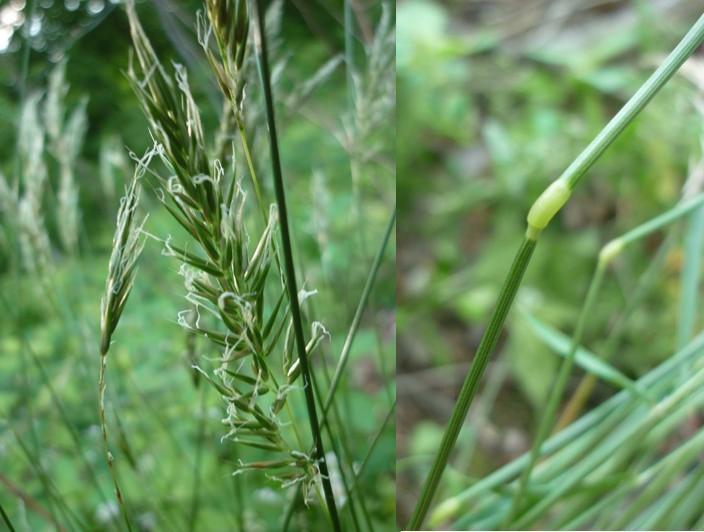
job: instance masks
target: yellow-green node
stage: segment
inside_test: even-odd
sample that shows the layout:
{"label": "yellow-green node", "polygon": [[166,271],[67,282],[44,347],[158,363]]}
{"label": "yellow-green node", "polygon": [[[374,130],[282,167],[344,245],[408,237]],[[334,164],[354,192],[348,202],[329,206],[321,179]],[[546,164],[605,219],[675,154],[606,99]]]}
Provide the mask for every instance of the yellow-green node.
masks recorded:
{"label": "yellow-green node", "polygon": [[599,254],[599,263],[603,266],[607,266],[621,251],[624,247],[625,243],[621,239],[617,238],[607,243],[602,249]]}
{"label": "yellow-green node", "polygon": [[431,513],[430,522],[431,526],[435,527],[452,518],[461,508],[460,502],[456,499],[452,498],[438,504],[432,515]]}
{"label": "yellow-green node", "polygon": [[528,213],[527,220],[529,226],[528,237],[531,238],[531,234],[536,235],[546,227],[555,215],[565,204],[568,200],[571,194],[571,190],[565,180],[556,180],[547,187],[540,196],[536,199]]}

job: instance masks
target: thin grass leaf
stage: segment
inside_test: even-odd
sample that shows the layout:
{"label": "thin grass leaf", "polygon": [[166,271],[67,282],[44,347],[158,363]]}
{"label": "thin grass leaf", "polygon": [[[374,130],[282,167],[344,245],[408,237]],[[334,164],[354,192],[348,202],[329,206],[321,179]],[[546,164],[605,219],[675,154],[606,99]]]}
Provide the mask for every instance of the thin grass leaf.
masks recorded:
{"label": "thin grass leaf", "polygon": [[[602,360],[583,347],[578,347],[575,356],[575,363],[585,371],[618,388],[626,389],[642,398],[650,400],[642,391],[637,388],[633,380],[628,377],[613,366]],[[530,313],[525,311],[521,313],[538,338],[559,355],[564,357],[569,353],[571,342],[570,338],[546,324]]]}

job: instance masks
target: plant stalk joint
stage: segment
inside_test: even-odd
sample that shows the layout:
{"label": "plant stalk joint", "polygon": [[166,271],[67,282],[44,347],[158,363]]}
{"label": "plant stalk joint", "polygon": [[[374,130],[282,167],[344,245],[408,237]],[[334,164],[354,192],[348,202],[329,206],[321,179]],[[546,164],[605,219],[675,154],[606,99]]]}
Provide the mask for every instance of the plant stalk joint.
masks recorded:
{"label": "plant stalk joint", "polygon": [[600,266],[605,267],[609,265],[613,260],[623,249],[625,244],[622,239],[618,238],[610,241],[601,249],[598,260]]}
{"label": "plant stalk joint", "polygon": [[531,207],[527,216],[528,228],[526,233],[527,239],[536,240],[541,231],[546,227],[559,210],[563,207],[570,197],[571,190],[565,180],[559,179],[549,185],[535,201]]}

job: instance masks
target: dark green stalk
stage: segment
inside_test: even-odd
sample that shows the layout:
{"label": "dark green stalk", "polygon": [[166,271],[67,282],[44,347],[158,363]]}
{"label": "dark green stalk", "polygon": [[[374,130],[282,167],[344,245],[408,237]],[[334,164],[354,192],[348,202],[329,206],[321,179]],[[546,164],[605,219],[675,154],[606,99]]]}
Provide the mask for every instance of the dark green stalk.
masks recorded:
{"label": "dark green stalk", "polygon": [[[321,431],[327,430],[332,451],[337,458],[340,475],[344,490],[348,498],[348,505],[354,528],[358,532],[362,530],[357,512],[356,504],[352,496],[345,472],[344,467],[345,464],[352,464],[351,454],[346,443],[348,436],[345,432],[342,422],[342,418],[336,404],[333,404],[333,415],[336,425],[339,430],[340,442],[344,447],[341,452],[340,446],[334,437],[330,422],[327,420],[321,420]],[[318,406],[322,408],[322,395],[315,376],[313,376],[312,381],[316,398],[317,398]],[[363,509],[366,520],[369,520],[368,513],[365,506]],[[329,385],[329,376],[324,368],[323,370]],[[340,513],[344,516],[344,508]],[[363,499],[359,500],[363,505]]]}
{"label": "dark green stalk", "polygon": [[501,290],[496,307],[489,325],[481,341],[469,372],[462,387],[430,472],[423,486],[421,494],[412,517],[407,527],[410,531],[420,529],[430,507],[434,495],[471,403],[476,393],[480,379],[498,340],[502,327],[520,284],[536,245],[536,240],[525,238],[521,244]]}
{"label": "dark green stalk", "polygon": [[0,517],[1,515],[3,521],[6,525],[8,528],[10,532],[15,532],[15,529],[10,520],[8,515],[2,505],[1,503],[0,506]]}
{"label": "dark green stalk", "polygon": [[334,530],[341,531],[340,524],[328,471],[323,443],[319,425],[307,356],[301,316],[298,300],[298,293],[291,244],[285,195],[279,151],[272,93],[270,83],[270,75],[267,54],[267,45],[262,10],[262,0],[255,0],[253,3],[257,21],[257,31],[255,35],[255,45],[257,53],[257,59],[264,95],[276,201],[278,207],[285,275],[298,354],[309,420],[314,442],[315,452],[326,502]]}
{"label": "dark green stalk", "polygon": [[[332,381],[328,388],[328,393],[322,408],[321,421],[321,426],[326,424],[327,414],[334,401],[334,396],[337,389],[352,346],[373,287],[389,240],[395,226],[396,210],[394,205],[391,213],[382,242],[378,250],[369,272],[368,276],[347,334]],[[286,511],[282,531],[287,531],[294,511],[300,499],[300,486]]]}

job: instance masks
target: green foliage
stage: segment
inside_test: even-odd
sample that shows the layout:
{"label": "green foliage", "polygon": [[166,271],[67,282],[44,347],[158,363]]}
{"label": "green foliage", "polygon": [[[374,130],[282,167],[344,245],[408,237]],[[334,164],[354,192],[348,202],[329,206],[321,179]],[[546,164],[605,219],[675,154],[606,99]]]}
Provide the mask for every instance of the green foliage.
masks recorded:
{"label": "green foliage", "polygon": [[[87,19],[84,2],[76,15],[58,1],[50,9],[36,1],[41,17],[56,30],[43,45],[33,38],[26,84],[29,90],[46,86],[51,61],[68,57],[66,108],[76,107],[79,95],[88,93],[86,146],[74,175],[80,194],[81,232],[78,252],[61,258],[51,254],[51,275],[31,277],[15,270],[0,276],[0,307],[7,319],[0,320],[0,483],[0,505],[17,528],[42,529],[57,523],[67,530],[122,530],[98,426],[99,318],[119,199],[131,178],[134,155],[152,146],[148,127],[125,73],[128,68],[129,28],[123,7],[110,7],[93,30],[73,34],[74,24]],[[260,469],[232,477],[237,468],[273,459],[270,451],[220,439],[229,429],[223,422],[225,405],[217,392],[191,368],[195,361],[209,368],[221,353],[211,339],[181,330],[176,319],[186,304],[177,287],[182,283],[174,257],[165,256],[152,235],[170,239],[172,254],[203,267],[192,238],[159,203],[158,180],[149,172],[140,179],[142,190],[138,216],[150,212],[141,236],[146,242],[127,306],[118,290],[109,323],[121,312],[110,346],[105,412],[114,464],[133,528],[148,530],[279,529],[286,509],[292,505],[294,529],[318,529],[330,523],[317,495],[306,505],[291,503],[294,493]],[[331,337],[321,337],[311,362],[321,394],[328,393],[326,372],[332,373],[369,271],[373,254],[382,241],[394,195],[392,145],[383,131],[381,155],[361,165],[357,178],[369,248],[364,254],[358,241],[349,238],[353,200],[348,147],[337,133],[346,126],[345,80],[339,60],[344,29],[334,22],[339,5],[328,2],[312,15],[322,23],[323,33],[312,33],[304,23],[304,14],[288,3],[270,11],[276,79],[274,90],[296,258],[302,289],[319,291],[304,307],[307,333],[316,319],[323,319]],[[346,369],[340,376],[335,402],[340,414],[328,420],[334,435],[344,423],[347,447],[327,454],[341,514],[347,530],[364,497],[369,520],[376,530],[394,530],[394,437],[392,384],[394,341],[391,314],[395,300],[392,239],[381,259],[370,302],[363,313]],[[219,132],[222,104],[206,58],[197,50],[193,57],[181,45],[196,42],[196,12],[203,2],[138,5],[144,28],[169,73],[174,60],[187,66],[193,99],[199,102],[204,132]],[[254,85],[245,88],[249,147],[267,209],[273,198],[260,96]],[[248,200],[241,216],[253,238],[266,230],[249,181],[249,169],[236,129],[226,131],[223,139],[228,169],[234,166]],[[2,55],[0,110],[11,124],[18,116],[24,40],[18,30],[7,53]],[[290,411],[279,428],[288,445],[307,453],[310,440],[299,377],[292,368]],[[277,272],[270,266],[264,312],[268,317],[282,291]],[[2,147],[2,172],[12,176],[12,141]],[[360,84],[365,74],[367,50],[357,46]],[[340,483],[341,475],[353,483],[353,501]],[[277,379],[287,380],[279,363],[271,368]],[[373,29],[381,8],[368,10]],[[172,175],[163,165],[153,164],[152,171]],[[248,258],[252,260],[258,240],[252,239]],[[217,143],[216,135],[208,135],[207,149]],[[72,435],[78,435],[85,460]],[[332,449],[325,430],[326,448]]]}
{"label": "green foliage", "polygon": [[[451,369],[474,353],[494,307],[501,283],[525,227],[525,216],[532,202],[563,170],[644,80],[656,64],[648,53],[663,55],[701,13],[691,6],[679,6],[676,31],[647,8],[635,14],[625,2],[613,11],[635,15],[623,18],[588,8],[557,28],[539,16],[522,28],[523,14],[541,12],[535,5],[513,14],[514,3],[443,7],[437,2],[408,1],[399,5],[399,19],[416,21],[399,30],[399,183],[400,197],[399,357],[401,374],[417,383],[402,393],[402,401],[420,387],[425,368],[439,366],[441,398],[451,404],[458,397],[459,383]],[[700,118],[693,103],[696,89],[679,74],[612,146],[543,235],[518,297],[518,305],[569,336],[574,328],[595,261],[603,243],[678,203],[690,160],[699,157]],[[619,374],[630,380],[671,356],[675,340],[680,274],[679,247],[662,245],[665,230],[624,251],[614,265],[615,275],[607,278],[585,325],[584,344],[595,354],[615,353],[609,362]],[[489,516],[509,513],[511,494],[492,493],[482,504],[451,496],[468,486],[486,495],[482,464],[508,462],[529,445],[560,363],[516,314],[509,316],[495,356],[509,362],[511,379],[500,391],[491,418],[481,425],[470,415],[478,442],[472,463],[465,459],[467,439],[461,438],[443,492],[466,518],[448,522],[438,515],[435,525],[488,529],[506,524]],[[400,458],[410,455],[404,435],[412,441],[414,425],[430,416],[443,426],[449,413],[429,405],[417,407],[400,432]],[[432,101],[441,118],[444,104],[459,98],[469,102],[450,117],[454,136],[439,131],[432,118],[416,112]],[[430,458],[419,457],[401,478],[405,484],[418,485],[427,474]],[[399,497],[399,522],[406,523],[418,493]],[[587,408],[613,393],[613,386],[599,381]],[[514,521],[515,526],[553,527],[552,513],[536,521]],[[438,79],[437,84],[422,96],[414,78]],[[493,488],[510,491],[518,486],[504,480]],[[450,70],[461,72],[463,82],[454,83]],[[527,402],[533,416],[515,406]],[[694,312],[691,305],[682,305],[682,315]],[[432,44],[423,41],[427,31],[434,34]],[[677,242],[677,228],[666,232]],[[572,376],[582,376],[585,370],[574,369]]]}

